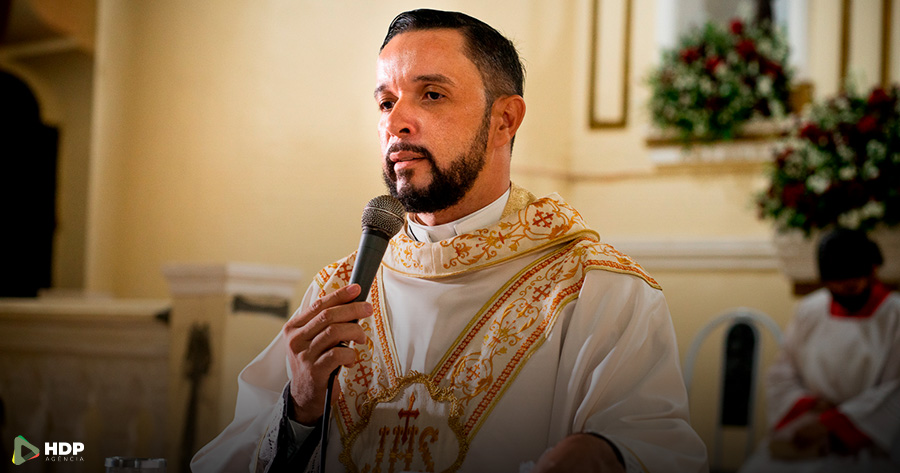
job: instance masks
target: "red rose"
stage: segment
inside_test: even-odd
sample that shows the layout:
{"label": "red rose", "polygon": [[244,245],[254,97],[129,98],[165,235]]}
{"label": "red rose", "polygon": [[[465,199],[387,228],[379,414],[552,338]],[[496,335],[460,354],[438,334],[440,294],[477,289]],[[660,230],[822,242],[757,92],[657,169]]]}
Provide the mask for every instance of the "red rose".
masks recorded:
{"label": "red rose", "polygon": [[705,66],[706,70],[711,74],[715,73],[715,69],[724,61],[717,56],[712,56],[707,59]]}
{"label": "red rose", "polygon": [[816,142],[818,138],[821,133],[821,131],[815,124],[811,123],[806,123],[801,129],[799,133],[800,137],[806,139],[810,141]]}
{"label": "red rose", "polygon": [[724,100],[720,97],[713,96],[707,98],[704,103],[704,108],[714,111],[718,111],[724,108]]}
{"label": "red rose", "polygon": [[868,99],[868,104],[870,105],[877,106],[885,103],[890,102],[890,98],[884,89],[880,87],[876,87],[878,88],[873,89]]}
{"label": "red rose", "polygon": [[785,186],[782,192],[782,201],[786,207],[796,208],[798,202],[803,196],[805,192],[805,186],[801,183],[792,183]]}
{"label": "red rose", "polygon": [[739,19],[735,19],[731,21],[730,25],[730,29],[733,34],[738,36],[742,34],[744,29],[744,25]]}
{"label": "red rose", "polygon": [[762,74],[767,75],[773,78],[777,78],[782,73],[782,69],[781,65],[773,61],[765,59],[760,62],[761,70]]}
{"label": "red rose", "polygon": [[874,116],[870,115],[865,115],[857,124],[857,129],[860,133],[865,135],[877,130],[878,126],[877,120]]}
{"label": "red rose", "polygon": [[695,47],[691,48],[687,48],[681,51],[681,58],[684,62],[689,64],[701,58],[700,57],[700,52],[698,48]]}
{"label": "red rose", "polygon": [[755,54],[756,52],[755,45],[753,41],[745,38],[740,40],[737,44],[736,47],[737,52],[744,58],[746,59]]}

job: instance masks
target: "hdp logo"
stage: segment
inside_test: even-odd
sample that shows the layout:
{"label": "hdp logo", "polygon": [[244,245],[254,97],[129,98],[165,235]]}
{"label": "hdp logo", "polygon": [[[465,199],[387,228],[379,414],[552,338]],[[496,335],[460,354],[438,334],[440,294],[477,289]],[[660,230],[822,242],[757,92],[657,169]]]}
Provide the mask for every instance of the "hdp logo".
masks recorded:
{"label": "hdp logo", "polygon": [[[23,436],[20,435],[15,438],[12,462],[16,465],[20,465],[25,462],[40,456],[40,452],[38,448],[28,442]],[[23,449],[27,449],[30,450],[32,455],[27,457],[23,453]]]}

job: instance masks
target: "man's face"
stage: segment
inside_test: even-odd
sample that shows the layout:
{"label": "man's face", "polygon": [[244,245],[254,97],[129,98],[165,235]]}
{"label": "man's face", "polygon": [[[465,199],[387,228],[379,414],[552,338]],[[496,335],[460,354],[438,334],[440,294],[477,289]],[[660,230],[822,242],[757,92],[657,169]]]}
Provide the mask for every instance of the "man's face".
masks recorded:
{"label": "man's face", "polygon": [[375,98],[381,112],[379,126],[384,178],[392,194],[400,200],[411,213],[429,213],[445,209],[457,203],[476,182],[484,165],[491,124],[490,108],[486,103],[484,87],[478,69],[464,53],[464,39],[458,31],[447,29],[436,29],[402,33],[393,38],[379,55],[377,66],[377,83]]}
{"label": "man's face", "polygon": [[864,307],[869,298],[873,284],[873,276],[861,277],[824,281],[824,285],[830,291],[835,302],[844,307],[847,311],[852,313],[858,311]]}

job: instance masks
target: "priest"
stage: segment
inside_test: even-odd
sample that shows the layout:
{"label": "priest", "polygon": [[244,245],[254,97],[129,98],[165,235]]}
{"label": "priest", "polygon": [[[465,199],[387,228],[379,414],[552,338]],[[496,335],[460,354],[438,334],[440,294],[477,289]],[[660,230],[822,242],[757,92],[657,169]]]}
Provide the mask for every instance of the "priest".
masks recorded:
{"label": "priest", "polygon": [[[320,270],[297,311],[271,345],[242,371],[234,421],[193,459],[192,471],[203,473],[230,471],[318,471],[324,460],[326,471],[599,472],[693,472],[706,470],[706,448],[691,427],[671,317],[659,285],[638,264],[599,239],[574,208],[555,193],[541,198],[510,182],[510,158],[516,133],[524,117],[524,69],[514,45],[489,25],[461,13],[419,9],[400,14],[390,26],[377,60],[375,92],[385,183],[407,210],[406,225],[390,242],[366,302],[353,302],[361,288],[349,282],[355,253]],[[323,452],[319,426],[326,401],[332,403],[331,438]],[[325,399],[329,373],[340,367],[332,399]]]}

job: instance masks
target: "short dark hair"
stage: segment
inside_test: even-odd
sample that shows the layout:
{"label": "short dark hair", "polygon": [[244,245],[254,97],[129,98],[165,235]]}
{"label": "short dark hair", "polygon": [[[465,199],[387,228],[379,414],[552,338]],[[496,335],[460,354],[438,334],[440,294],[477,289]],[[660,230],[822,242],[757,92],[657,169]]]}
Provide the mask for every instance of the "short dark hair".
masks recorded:
{"label": "short dark hair", "polygon": [[421,30],[446,28],[460,31],[465,39],[468,57],[476,66],[480,72],[487,96],[488,104],[492,104],[497,98],[508,95],[523,95],[525,70],[514,44],[495,29],[483,22],[464,13],[425,9],[418,9],[401,13],[394,18],[381,46],[380,51],[397,35],[406,32]]}
{"label": "short dark hair", "polygon": [[817,255],[820,277],[821,281],[831,281],[869,276],[875,267],[880,266],[883,262],[883,257],[876,243],[869,239],[864,231],[853,230],[838,228],[824,235],[819,242]]}

